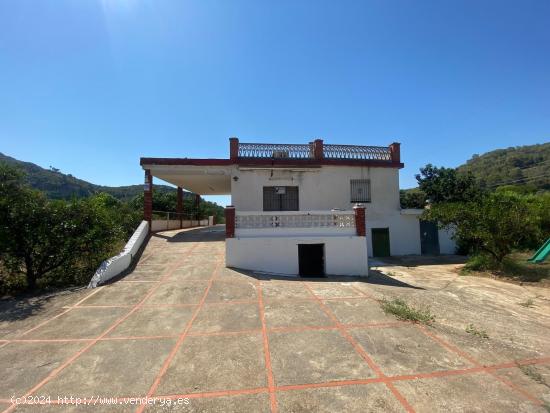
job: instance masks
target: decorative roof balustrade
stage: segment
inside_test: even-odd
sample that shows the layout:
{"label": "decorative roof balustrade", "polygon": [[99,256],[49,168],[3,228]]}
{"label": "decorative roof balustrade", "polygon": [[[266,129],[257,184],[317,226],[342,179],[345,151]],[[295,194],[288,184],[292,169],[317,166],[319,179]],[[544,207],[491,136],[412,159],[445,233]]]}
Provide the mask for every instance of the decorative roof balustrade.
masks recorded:
{"label": "decorative roof balustrade", "polygon": [[329,159],[343,159],[366,160],[392,161],[392,155],[389,147],[371,146],[348,145],[326,144],[323,146],[324,158]]}
{"label": "decorative roof balustrade", "polygon": [[308,144],[279,144],[257,143],[236,143],[236,148],[237,157],[241,159],[285,159],[308,160],[322,160],[320,159],[335,160],[380,161],[387,162],[391,162],[395,160],[392,155],[392,151],[391,147],[372,146],[348,145],[326,144],[319,140]]}
{"label": "decorative roof balustrade", "polygon": [[238,158],[280,158],[303,159],[309,159],[313,158],[313,149],[312,145],[306,144],[276,144],[254,143],[239,143],[238,150]]}
{"label": "decorative roof balustrade", "polygon": [[270,213],[272,214],[256,214],[244,215],[238,214],[236,217],[236,229],[243,229],[272,228],[332,228],[336,229],[355,228],[355,218],[353,213],[328,213],[324,214],[320,213],[292,214],[287,213],[281,214]]}

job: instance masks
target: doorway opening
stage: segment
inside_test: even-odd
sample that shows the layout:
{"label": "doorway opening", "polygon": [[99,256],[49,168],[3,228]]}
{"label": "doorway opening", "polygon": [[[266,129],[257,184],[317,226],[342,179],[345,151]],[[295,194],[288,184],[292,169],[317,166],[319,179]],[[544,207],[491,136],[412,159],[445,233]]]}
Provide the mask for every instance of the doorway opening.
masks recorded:
{"label": "doorway opening", "polygon": [[299,271],[299,275],[303,277],[321,277],[325,276],[325,269],[324,244],[298,244]]}
{"label": "doorway opening", "polygon": [[420,220],[421,253],[423,255],[438,255],[440,251],[437,222]]}
{"label": "doorway opening", "polygon": [[387,257],[391,255],[390,248],[390,241],[389,228],[372,228],[372,241],[373,257]]}

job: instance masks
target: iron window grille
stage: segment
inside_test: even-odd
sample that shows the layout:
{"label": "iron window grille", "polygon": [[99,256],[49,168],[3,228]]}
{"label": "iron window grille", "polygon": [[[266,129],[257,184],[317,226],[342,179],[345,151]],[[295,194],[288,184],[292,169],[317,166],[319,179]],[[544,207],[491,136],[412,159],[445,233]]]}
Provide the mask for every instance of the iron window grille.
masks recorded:
{"label": "iron window grille", "polygon": [[299,211],[299,192],[297,186],[274,186],[272,187],[263,187],[263,211]]}
{"label": "iron window grille", "polygon": [[367,203],[371,202],[371,195],[370,180],[366,179],[353,179],[350,181],[351,191],[351,203],[358,202],[358,203],[367,202]]}

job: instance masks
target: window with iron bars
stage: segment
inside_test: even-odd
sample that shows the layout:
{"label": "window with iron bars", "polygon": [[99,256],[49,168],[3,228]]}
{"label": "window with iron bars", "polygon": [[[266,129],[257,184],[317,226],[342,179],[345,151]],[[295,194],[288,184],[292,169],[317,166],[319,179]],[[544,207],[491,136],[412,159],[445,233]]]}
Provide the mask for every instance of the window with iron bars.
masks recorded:
{"label": "window with iron bars", "polygon": [[299,211],[299,192],[297,186],[278,186],[276,187],[263,187],[263,211]]}
{"label": "window with iron bars", "polygon": [[350,202],[371,202],[371,197],[370,180],[366,179],[350,179],[351,194],[351,198]]}

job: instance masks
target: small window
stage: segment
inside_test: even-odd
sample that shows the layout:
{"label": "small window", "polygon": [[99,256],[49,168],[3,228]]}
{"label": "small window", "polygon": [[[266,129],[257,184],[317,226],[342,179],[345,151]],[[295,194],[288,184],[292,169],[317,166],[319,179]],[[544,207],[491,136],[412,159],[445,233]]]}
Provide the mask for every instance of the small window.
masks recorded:
{"label": "small window", "polygon": [[350,181],[351,187],[351,202],[371,202],[370,180],[362,179],[354,179]]}
{"label": "small window", "polygon": [[274,187],[263,187],[263,207],[264,211],[299,211],[299,206],[298,187],[294,186],[278,186]]}

